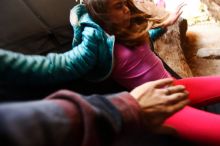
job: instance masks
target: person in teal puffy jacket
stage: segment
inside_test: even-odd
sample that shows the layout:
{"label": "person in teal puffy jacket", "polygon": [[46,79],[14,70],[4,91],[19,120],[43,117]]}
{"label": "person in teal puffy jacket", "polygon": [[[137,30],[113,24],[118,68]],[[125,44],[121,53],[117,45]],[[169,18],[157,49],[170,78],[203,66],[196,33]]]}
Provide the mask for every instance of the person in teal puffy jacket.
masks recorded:
{"label": "person in teal puffy jacket", "polygon": [[[34,55],[25,55],[20,53],[8,51],[0,49],[0,60],[1,64],[0,69],[0,82],[3,82],[16,84],[37,85],[43,85],[64,83],[67,81],[78,79],[85,79],[89,81],[94,81],[96,82],[104,80],[111,75],[114,63],[114,56],[113,54],[114,50],[115,38],[114,34],[110,35],[104,31],[102,27],[93,20],[88,13],[84,4],[79,4],[71,10],[70,20],[73,27],[74,33],[73,41],[71,50],[61,54],[55,53],[50,53],[46,56]],[[164,29],[158,28],[150,31],[149,32],[151,39],[153,40],[162,33],[164,32]]]}

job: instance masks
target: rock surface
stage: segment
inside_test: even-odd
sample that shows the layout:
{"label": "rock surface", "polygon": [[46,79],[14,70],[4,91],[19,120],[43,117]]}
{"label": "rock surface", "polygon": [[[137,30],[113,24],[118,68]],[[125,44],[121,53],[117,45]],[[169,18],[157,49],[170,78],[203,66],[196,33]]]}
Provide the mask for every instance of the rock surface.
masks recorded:
{"label": "rock surface", "polygon": [[196,24],[198,25],[191,26],[188,28],[187,35],[187,40],[184,42],[186,47],[184,48],[185,56],[189,65],[191,70],[192,70],[194,76],[200,76],[219,75],[220,73],[220,59],[216,59],[218,55],[217,53],[215,57],[213,55],[214,51],[212,51],[212,58],[207,59],[205,58],[198,57],[197,55],[198,50],[202,49],[202,48],[218,50],[220,49],[220,26],[217,24]]}
{"label": "rock surface", "polygon": [[174,25],[169,27],[166,33],[163,35],[158,39],[156,41],[154,44],[155,48],[155,50],[164,61],[178,74],[182,77],[189,77],[193,76],[193,75],[189,66],[184,55],[182,43],[182,41],[184,41],[186,36],[187,26],[187,21],[184,19],[179,19],[177,23]]}
{"label": "rock surface", "polygon": [[208,9],[208,10],[211,14],[216,20],[220,21],[220,0],[201,0],[201,2],[205,3],[207,5]]}
{"label": "rock surface", "polygon": [[168,29],[168,31],[154,43],[155,49],[159,55],[172,69],[182,77],[201,76],[220,75],[220,34],[220,26],[217,24],[199,24],[187,27],[187,23],[186,20],[180,20],[178,23]]}
{"label": "rock surface", "polygon": [[200,48],[197,52],[197,56],[200,57],[210,59],[220,59],[220,47],[219,49],[217,48]]}

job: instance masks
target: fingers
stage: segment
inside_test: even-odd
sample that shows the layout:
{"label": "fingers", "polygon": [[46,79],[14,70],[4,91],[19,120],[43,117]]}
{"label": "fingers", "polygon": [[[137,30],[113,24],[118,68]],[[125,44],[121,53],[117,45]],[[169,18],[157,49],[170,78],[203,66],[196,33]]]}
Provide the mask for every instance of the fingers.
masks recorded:
{"label": "fingers", "polygon": [[165,86],[170,85],[172,84],[174,79],[172,78],[164,78],[166,79],[162,79],[154,81],[152,83],[155,88],[160,88]]}
{"label": "fingers", "polygon": [[182,9],[180,12],[179,10],[177,14],[176,12],[176,17],[175,21],[178,19],[183,12]]}
{"label": "fingers", "polygon": [[164,89],[163,89],[165,94],[168,95],[179,92],[183,92],[185,90],[185,86],[181,85],[177,85],[175,86],[170,86]]}
{"label": "fingers", "polygon": [[147,129],[148,128],[154,130],[160,125],[168,118],[172,115],[186,106],[189,102],[189,100],[184,100],[174,105],[170,106],[165,106],[153,107],[145,109],[143,109],[143,119],[145,119]]}
{"label": "fingers", "polygon": [[175,17],[173,21],[173,23],[177,21],[178,18],[182,15],[183,11],[182,9],[186,4],[184,2],[179,5],[178,6],[176,9],[175,13]]}
{"label": "fingers", "polygon": [[174,79],[170,78],[165,78],[167,79],[162,79],[158,80],[145,83],[137,87],[130,92],[132,92],[138,90],[145,90],[150,88],[148,87],[156,88],[160,88],[165,86],[168,85],[172,84],[172,83]]}
{"label": "fingers", "polygon": [[177,15],[182,14],[183,11],[182,10],[183,7],[186,6],[186,3],[183,2],[179,5],[178,6],[176,9],[176,14],[179,14]]}
{"label": "fingers", "polygon": [[190,101],[187,99],[185,100],[184,100],[180,102],[178,102],[178,103],[173,105],[173,106],[168,107],[166,112],[168,116],[170,116],[177,112],[183,108],[188,104],[189,104]]}
{"label": "fingers", "polygon": [[185,2],[183,2],[178,5],[177,10],[179,10],[183,8],[183,7],[187,5]]}
{"label": "fingers", "polygon": [[175,11],[176,17],[176,19],[179,18],[182,13],[183,13],[182,9],[185,5],[186,7],[186,3],[182,2],[184,3],[182,3],[179,5],[177,7]]}
{"label": "fingers", "polygon": [[187,98],[189,93],[187,92],[189,91],[186,91],[184,86],[182,85],[178,85],[174,86],[170,86],[166,88],[158,89],[157,90],[161,96],[162,94],[163,96],[164,101],[167,105],[176,103],[186,99]]}
{"label": "fingers", "polygon": [[189,92],[184,91],[186,92],[180,92],[169,95],[165,97],[166,99],[166,103],[169,104],[174,104],[183,100],[187,99],[188,93]]}

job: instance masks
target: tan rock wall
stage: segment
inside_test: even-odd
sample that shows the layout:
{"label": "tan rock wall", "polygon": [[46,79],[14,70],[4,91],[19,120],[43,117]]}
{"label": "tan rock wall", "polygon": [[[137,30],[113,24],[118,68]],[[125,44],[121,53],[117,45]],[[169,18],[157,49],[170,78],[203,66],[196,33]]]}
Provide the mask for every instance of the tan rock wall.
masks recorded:
{"label": "tan rock wall", "polygon": [[192,72],[188,64],[184,55],[183,48],[184,47],[182,43],[185,40],[187,28],[187,21],[184,19],[179,19],[179,21],[174,25],[169,27],[166,33],[162,36],[154,43],[155,49],[155,50],[164,61],[178,74],[182,77],[189,77],[193,76]]}
{"label": "tan rock wall", "polygon": [[211,14],[216,20],[220,21],[220,0],[201,0],[201,2],[205,3],[207,5],[208,9]]}

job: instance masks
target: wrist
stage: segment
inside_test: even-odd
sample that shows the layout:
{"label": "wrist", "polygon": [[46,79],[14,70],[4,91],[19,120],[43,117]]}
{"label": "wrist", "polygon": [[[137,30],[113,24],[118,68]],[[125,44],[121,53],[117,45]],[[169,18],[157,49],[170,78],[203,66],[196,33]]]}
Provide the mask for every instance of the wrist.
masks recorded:
{"label": "wrist", "polygon": [[123,127],[122,129],[126,131],[132,129],[134,131],[139,130],[143,127],[142,124],[141,108],[138,103],[136,99],[127,92],[123,92],[116,95],[114,95],[114,98],[110,98],[111,101],[121,114],[123,121]]}

